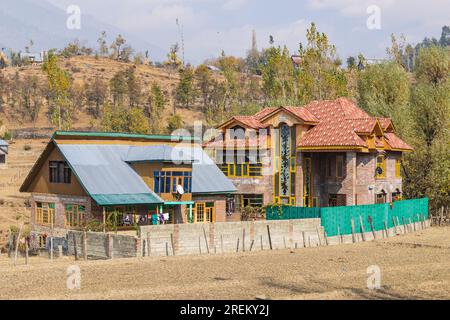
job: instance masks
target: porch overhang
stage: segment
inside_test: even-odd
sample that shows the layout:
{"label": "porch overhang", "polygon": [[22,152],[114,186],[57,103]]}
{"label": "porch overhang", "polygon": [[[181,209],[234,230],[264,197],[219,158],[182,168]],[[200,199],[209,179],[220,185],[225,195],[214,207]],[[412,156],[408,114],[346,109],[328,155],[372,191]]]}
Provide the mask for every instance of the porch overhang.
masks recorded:
{"label": "porch overhang", "polygon": [[142,193],[140,194],[95,194],[90,196],[95,200],[98,205],[103,206],[108,206],[129,205],[157,205],[165,203],[160,199],[154,196],[153,194]]}

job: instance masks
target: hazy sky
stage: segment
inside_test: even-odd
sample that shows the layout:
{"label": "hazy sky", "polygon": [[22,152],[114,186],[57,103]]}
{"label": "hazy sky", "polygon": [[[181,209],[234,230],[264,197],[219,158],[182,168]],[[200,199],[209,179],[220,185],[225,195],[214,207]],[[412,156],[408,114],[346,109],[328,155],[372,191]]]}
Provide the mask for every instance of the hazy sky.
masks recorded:
{"label": "hazy sky", "polygon": [[[445,24],[450,25],[450,0],[444,0],[274,0],[270,1],[252,0],[64,0],[47,0],[63,9],[72,4],[79,5],[83,14],[88,14],[104,22],[116,26],[164,49],[168,48],[180,39],[176,24],[177,17],[182,22],[184,32],[186,60],[198,63],[209,57],[217,56],[223,48],[227,54],[244,55],[250,45],[252,30],[256,30],[259,48],[268,46],[269,35],[273,35],[277,44],[285,44],[293,51],[297,49],[299,42],[305,42],[305,30],[313,20],[320,30],[326,32],[337,47],[339,56],[344,60],[348,55],[357,55],[360,51],[368,58],[385,58],[385,49],[390,44],[390,33],[404,34],[408,41],[416,43],[426,36],[439,37],[441,28]],[[371,4],[380,7],[381,29],[368,30],[366,23],[370,15],[366,11]]]}

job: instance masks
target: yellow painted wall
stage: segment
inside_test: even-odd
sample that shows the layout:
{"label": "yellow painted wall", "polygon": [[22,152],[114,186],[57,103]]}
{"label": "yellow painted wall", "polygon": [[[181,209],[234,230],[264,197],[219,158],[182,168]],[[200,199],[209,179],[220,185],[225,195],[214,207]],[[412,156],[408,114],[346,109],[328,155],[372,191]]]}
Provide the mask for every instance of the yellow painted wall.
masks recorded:
{"label": "yellow painted wall", "polygon": [[[150,189],[154,190],[154,171],[159,171],[192,172],[192,167],[190,164],[178,165],[173,164],[153,163],[135,163],[131,165],[135,171],[140,175],[144,182],[148,185]],[[168,201],[192,201],[192,194],[184,194],[180,200],[176,200],[171,192],[170,194],[161,194],[160,196],[163,200]]]}
{"label": "yellow painted wall", "polygon": [[69,195],[86,196],[86,192],[84,190],[73,172],[72,171],[71,178],[71,184],[59,183],[49,183],[49,161],[65,161],[59,150],[55,148],[50,154],[45,161],[43,166],[37,174],[30,186],[29,191],[35,193],[41,193],[60,194]]}

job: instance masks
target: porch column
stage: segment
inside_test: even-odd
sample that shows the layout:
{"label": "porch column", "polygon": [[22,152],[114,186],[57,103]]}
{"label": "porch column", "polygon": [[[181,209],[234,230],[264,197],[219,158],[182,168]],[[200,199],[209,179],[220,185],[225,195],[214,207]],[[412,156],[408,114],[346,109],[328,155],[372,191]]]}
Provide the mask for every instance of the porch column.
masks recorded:
{"label": "porch column", "polygon": [[191,204],[189,204],[189,223],[192,223],[193,221],[193,205]]}

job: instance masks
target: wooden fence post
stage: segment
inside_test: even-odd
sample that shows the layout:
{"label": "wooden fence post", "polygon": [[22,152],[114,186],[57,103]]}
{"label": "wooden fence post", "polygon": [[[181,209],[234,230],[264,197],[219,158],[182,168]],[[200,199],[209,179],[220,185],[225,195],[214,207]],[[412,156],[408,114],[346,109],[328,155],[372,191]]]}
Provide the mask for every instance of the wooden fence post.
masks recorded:
{"label": "wooden fence post", "polygon": [[369,214],[368,218],[371,228],[371,229],[373,236],[374,240],[376,240],[377,239],[376,234],[376,232],[374,228],[373,221],[372,217]]}
{"label": "wooden fence post", "polygon": [[84,260],[87,260],[88,259],[87,244],[87,233],[85,230],[83,233],[83,256]]}
{"label": "wooden fence post", "polygon": [[271,236],[270,231],[270,227],[271,226],[267,225],[267,229],[269,242],[270,250],[273,250]]}
{"label": "wooden fence post", "polygon": [[394,216],[392,216],[392,219],[394,226],[395,235],[399,234],[398,230],[397,229],[397,225],[396,220]]}
{"label": "wooden fence post", "polygon": [[18,253],[18,249],[21,235],[23,227],[23,224],[21,224],[16,242],[14,258],[14,266],[16,266],[17,259]]}
{"label": "wooden fence post", "polygon": [[306,232],[302,231],[303,245],[305,249],[306,247],[306,238],[305,233]]}
{"label": "wooden fence post", "polygon": [[360,214],[359,218],[360,222],[360,228],[362,239],[365,243],[366,240],[365,235],[365,231],[362,217]]}
{"label": "wooden fence post", "polygon": [[246,231],[244,227],[243,232],[243,236],[242,247],[244,253],[245,251],[245,239]]}
{"label": "wooden fence post", "polygon": [[[171,234],[171,243],[173,256],[175,256],[175,252],[174,241],[174,237],[172,232]],[[209,254],[209,249],[208,252]]]}
{"label": "wooden fence post", "polygon": [[203,228],[205,227],[202,227],[204,236],[204,238],[206,245],[207,253],[209,254],[210,252],[207,238],[205,229]]}
{"label": "wooden fence post", "polygon": [[150,232],[147,232],[147,256],[149,257],[151,254],[151,247]]}
{"label": "wooden fence post", "polygon": [[340,227],[338,224],[337,228],[338,238],[338,243],[341,244],[342,243],[341,239],[342,241],[340,231]]}
{"label": "wooden fence post", "polygon": [[250,245],[250,249],[249,249],[251,253],[254,243],[254,241],[253,239]]}
{"label": "wooden fence post", "polygon": [[320,235],[319,229],[320,228],[316,227],[316,230],[318,238],[319,246],[322,246],[322,243]]}
{"label": "wooden fence post", "polygon": [[402,217],[403,224],[404,230],[405,235],[408,231],[407,230],[407,225],[404,217]]}
{"label": "wooden fence post", "polygon": [[29,248],[27,239],[25,239],[25,264],[28,265],[29,252]]}
{"label": "wooden fence post", "polygon": [[236,253],[240,252],[239,251],[239,245],[240,239],[238,236],[237,241]]}
{"label": "wooden fence post", "polygon": [[389,233],[388,230],[389,232],[388,228],[387,223],[388,222],[384,221],[384,226],[386,237],[387,238],[389,238]]}
{"label": "wooden fence post", "polygon": [[77,262],[78,258],[77,243],[76,239],[76,235],[75,233],[71,234],[73,235],[73,238],[74,252],[75,259]]}
{"label": "wooden fence post", "polygon": [[352,242],[354,243],[356,242],[355,229],[354,220],[355,219],[351,218],[351,226],[352,238]]}

